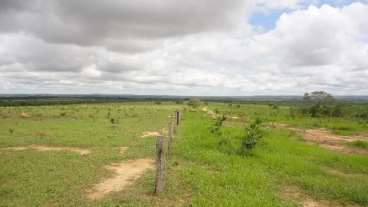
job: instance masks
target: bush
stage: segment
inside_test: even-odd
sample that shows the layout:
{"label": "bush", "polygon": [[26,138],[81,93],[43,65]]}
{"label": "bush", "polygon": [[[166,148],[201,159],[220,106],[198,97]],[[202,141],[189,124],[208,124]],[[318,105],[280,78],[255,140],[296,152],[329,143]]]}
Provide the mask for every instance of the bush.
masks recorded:
{"label": "bush", "polygon": [[226,118],[223,114],[222,116],[217,117],[216,121],[214,125],[213,127],[212,125],[211,132],[212,133],[218,135],[220,135],[220,131],[224,121],[226,120]]}
{"label": "bush", "polygon": [[254,149],[256,145],[262,137],[263,136],[260,127],[261,121],[260,119],[256,119],[254,122],[249,125],[246,129],[246,133],[241,143],[241,148],[240,146],[239,153],[242,155],[246,155],[250,154],[253,149]]}

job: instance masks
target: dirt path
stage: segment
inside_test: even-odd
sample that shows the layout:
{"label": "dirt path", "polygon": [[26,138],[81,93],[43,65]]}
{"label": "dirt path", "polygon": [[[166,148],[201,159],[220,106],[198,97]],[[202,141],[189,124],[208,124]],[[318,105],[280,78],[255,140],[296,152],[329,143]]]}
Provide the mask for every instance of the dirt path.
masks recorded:
{"label": "dirt path", "polygon": [[30,146],[14,147],[3,148],[4,150],[21,151],[30,150],[34,150],[42,152],[47,151],[65,151],[77,153],[81,155],[85,155],[90,154],[90,150],[86,149],[79,148],[75,147],[58,147],[43,145],[28,145]]}
{"label": "dirt path", "polygon": [[150,159],[139,159],[137,160],[133,160],[125,161],[118,163],[114,163],[105,167],[105,168],[113,173],[111,177],[104,180],[94,186],[92,190],[87,193],[87,198],[91,200],[98,200],[103,198],[109,194],[113,192],[118,192],[125,189],[129,185],[133,183],[136,179],[143,175],[146,170],[154,168],[154,160]]}
{"label": "dirt path", "polygon": [[353,154],[359,154],[368,155],[368,150],[358,148],[347,145],[347,143],[358,141],[367,141],[368,139],[367,137],[357,136],[345,136],[333,134],[331,131],[322,128],[318,129],[302,129],[293,127],[289,125],[283,124],[274,124],[269,127],[278,128],[285,128],[298,133],[302,135],[304,139],[308,142],[314,143],[318,143],[322,147],[332,150]]}

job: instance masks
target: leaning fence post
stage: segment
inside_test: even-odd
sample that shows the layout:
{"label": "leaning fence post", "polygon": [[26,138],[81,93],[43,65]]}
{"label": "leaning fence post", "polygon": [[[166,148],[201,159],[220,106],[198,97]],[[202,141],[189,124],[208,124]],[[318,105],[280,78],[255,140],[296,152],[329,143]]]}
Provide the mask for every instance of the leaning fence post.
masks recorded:
{"label": "leaning fence post", "polygon": [[156,166],[156,176],[155,189],[155,193],[157,194],[161,193],[164,189],[165,182],[164,181],[165,159],[164,161],[164,140],[162,135],[157,137],[156,146],[157,153]]}
{"label": "leaning fence post", "polygon": [[168,156],[168,160],[170,158],[171,154],[172,145],[173,135],[173,125],[174,125],[172,121],[169,122],[168,131],[168,154],[167,152]]}

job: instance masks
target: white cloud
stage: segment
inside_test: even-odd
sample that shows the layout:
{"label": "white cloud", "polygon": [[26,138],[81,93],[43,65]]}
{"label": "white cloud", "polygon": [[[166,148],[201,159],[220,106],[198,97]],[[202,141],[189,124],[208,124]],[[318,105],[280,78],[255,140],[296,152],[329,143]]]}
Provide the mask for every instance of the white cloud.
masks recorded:
{"label": "white cloud", "polygon": [[96,78],[100,77],[102,73],[97,69],[96,65],[92,65],[88,66],[84,68],[83,68],[81,72],[83,76],[91,78]]}
{"label": "white cloud", "polygon": [[[93,2],[91,7],[79,18],[75,10],[81,8],[82,1],[75,3],[67,2],[68,6],[57,7],[52,5],[45,8],[48,15],[54,16],[53,9],[60,8],[68,11],[57,11],[56,14],[64,13],[73,14],[71,19],[59,23],[71,22],[80,25],[83,30],[79,35],[73,31],[73,25],[69,25],[65,33],[52,18],[44,31],[23,20],[25,15],[39,14],[37,5],[33,7],[16,1],[9,1],[8,10],[0,10],[0,15],[16,16],[20,24],[7,27],[4,20],[0,25],[4,29],[0,33],[0,93],[25,92],[56,93],[124,93],[154,94],[209,95],[293,94],[301,94],[305,91],[316,90],[326,90],[338,94],[366,94],[368,90],[368,21],[368,6],[360,2],[338,8],[330,6],[299,8],[297,1],[260,1],[254,5],[262,5],[269,10],[281,8],[294,8],[280,17],[274,30],[262,33],[252,30],[252,26],[246,21],[248,7],[241,3],[244,12],[241,16],[235,4],[225,5],[219,1],[214,8],[200,4],[193,14],[194,22],[205,16],[203,22],[186,24],[181,28],[183,14],[189,14],[190,3],[169,3],[165,6],[162,0],[159,4],[149,3],[144,8],[156,13],[164,8],[184,7],[167,13],[161,18],[175,18],[171,20],[150,19],[141,13],[136,3],[124,3],[132,9],[128,18],[115,28],[105,27],[100,21],[93,30],[85,21],[94,12],[111,11],[106,19],[112,25],[120,15],[114,16],[112,5],[108,4],[101,8],[94,7],[99,2]],[[128,33],[118,37],[125,32],[142,32],[138,38],[130,39]],[[130,31],[133,22],[138,22],[139,27]],[[230,22],[233,26],[227,27],[225,22]],[[211,24],[219,20],[221,25]],[[222,11],[219,7],[225,7],[227,11]],[[88,34],[98,29],[97,33]],[[183,12],[176,16],[177,11]],[[144,31],[148,32],[145,39]],[[206,14],[216,15],[210,17]]]}

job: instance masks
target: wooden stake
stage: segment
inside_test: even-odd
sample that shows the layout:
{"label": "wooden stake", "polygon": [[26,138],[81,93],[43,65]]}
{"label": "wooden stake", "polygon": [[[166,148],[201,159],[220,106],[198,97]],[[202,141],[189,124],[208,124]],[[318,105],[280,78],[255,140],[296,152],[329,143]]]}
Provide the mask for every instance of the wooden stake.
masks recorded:
{"label": "wooden stake", "polygon": [[161,193],[164,189],[165,181],[164,182],[165,173],[165,169],[164,150],[164,141],[163,136],[159,136],[157,137],[156,146],[157,153],[156,168],[156,176],[155,189],[155,193],[157,194]]}
{"label": "wooden stake", "polygon": [[176,112],[176,125],[179,126],[180,122],[180,112],[178,109]]}
{"label": "wooden stake", "polygon": [[172,121],[169,122],[168,131],[168,158],[167,158],[169,161],[171,154],[172,145],[173,135],[173,125],[174,125]]}

